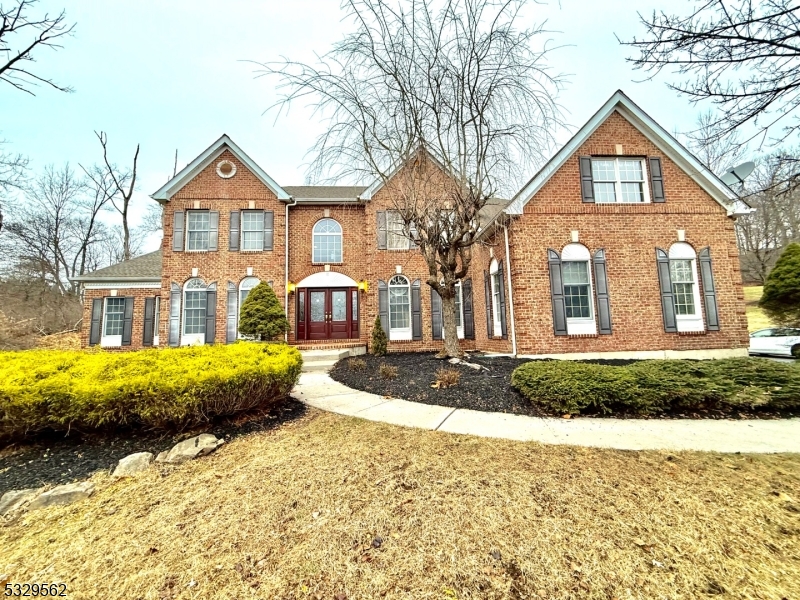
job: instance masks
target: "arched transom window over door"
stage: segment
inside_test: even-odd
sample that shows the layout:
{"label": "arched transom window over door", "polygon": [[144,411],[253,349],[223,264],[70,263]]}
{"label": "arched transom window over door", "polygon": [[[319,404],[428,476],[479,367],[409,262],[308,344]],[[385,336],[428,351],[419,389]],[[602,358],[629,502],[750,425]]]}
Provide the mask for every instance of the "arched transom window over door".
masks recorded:
{"label": "arched transom window over door", "polygon": [[312,259],[314,263],[342,263],[342,229],[340,224],[336,221],[330,218],[326,218],[319,221],[314,225],[312,237],[313,237],[312,244],[313,248],[312,255]]}
{"label": "arched transom window over door", "polygon": [[401,275],[396,275],[391,278],[388,285],[389,297],[389,322],[390,326],[389,337],[392,340],[412,340],[411,312],[411,300],[410,285],[408,279]]}

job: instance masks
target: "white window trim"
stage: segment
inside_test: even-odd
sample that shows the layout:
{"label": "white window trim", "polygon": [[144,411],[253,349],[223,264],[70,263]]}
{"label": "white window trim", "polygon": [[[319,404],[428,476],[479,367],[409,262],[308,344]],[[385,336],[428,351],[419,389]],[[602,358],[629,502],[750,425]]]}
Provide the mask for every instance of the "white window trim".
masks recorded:
{"label": "white window trim", "polygon": [[386,229],[387,240],[386,249],[392,251],[406,251],[412,248],[411,240],[407,237],[405,237],[405,233],[403,230],[403,237],[401,238],[404,243],[398,246],[392,246],[389,241],[393,239],[392,233],[391,221],[393,215],[400,216],[400,211],[390,210],[386,213],[387,220]]}
{"label": "white window trim", "polygon": [[[500,312],[501,308],[494,299],[499,298],[502,292],[496,285],[495,277],[499,271],[499,262],[494,258],[490,264],[490,279],[491,295],[493,326],[493,337],[502,337],[502,321]],[[501,280],[500,284],[502,287],[503,283]]]}
{"label": "white window trim", "polygon": [[406,276],[401,276],[406,282],[406,286],[408,290],[409,328],[392,328],[391,323],[391,287],[402,287],[398,285],[393,286],[390,282],[399,275],[394,275],[389,281],[387,288],[387,306],[389,325],[389,341],[409,341],[413,339],[413,334],[412,330],[413,322],[411,290],[410,280]]}
{"label": "white window trim", "polygon": [[154,329],[153,336],[153,346],[159,346],[160,341],[159,334],[160,309],[161,307],[161,296],[155,296],[154,307],[154,321],[153,325]]}
{"label": "white window trim", "polygon": [[[266,218],[265,211],[261,210],[246,209],[241,211],[241,217],[239,237],[239,250],[244,253],[255,252],[264,252],[265,239],[268,231],[273,231],[271,230],[267,230],[265,226]],[[244,223],[244,217],[245,213],[260,213],[263,215],[262,227],[261,248],[250,249],[244,248],[244,237],[245,232]]]}
{"label": "white window trim", "polygon": [[202,213],[200,212],[210,213],[210,211],[201,209],[186,209],[184,228],[185,233],[184,250],[191,253],[206,253],[210,252],[210,214],[209,217],[209,227],[207,231],[209,235],[209,241],[207,249],[189,249],[189,233],[188,225],[190,213]]}
{"label": "white window trim", "polygon": [[[312,228],[312,243],[311,247],[312,255],[312,265],[335,264],[339,265],[344,263],[344,249],[343,228],[340,222],[330,217],[324,217],[315,223]],[[338,225],[340,230],[338,234],[339,236],[341,240],[341,256],[339,261],[316,261],[314,255],[314,243],[316,235],[337,235],[337,234],[325,233],[316,234],[315,230],[318,224],[325,220],[330,220],[334,222]]]}
{"label": "white window trim", "polygon": [[[109,336],[105,334],[106,328],[106,318],[108,302],[111,298],[105,298],[103,304],[102,327],[102,333],[100,343],[100,347],[122,347],[122,334]],[[124,298],[123,300],[123,329],[124,327]],[[114,299],[120,298],[122,297],[114,297]]]}
{"label": "white window trim", "polygon": [[597,334],[596,312],[595,301],[591,254],[587,247],[579,243],[570,243],[562,249],[561,257],[562,265],[566,262],[585,262],[587,265],[587,271],[589,287],[589,294],[590,318],[567,318],[567,335],[593,335]]}
{"label": "white window trim", "polygon": [[[261,282],[259,278],[250,276],[252,277],[245,277],[240,283],[237,289],[237,313],[236,324],[237,338],[244,340],[252,340],[254,336],[247,336],[240,333],[238,327],[241,317],[241,308],[243,303],[241,299],[241,294],[245,289],[251,292],[253,288]],[[254,284],[250,287],[242,287],[246,285]]]}
{"label": "white window trim", "polygon": [[205,329],[203,333],[191,334],[185,334],[186,320],[186,293],[189,291],[203,291],[208,292],[208,285],[203,282],[205,284],[205,288],[201,289],[198,288],[188,289],[188,284],[196,278],[191,278],[184,284],[181,295],[181,317],[180,321],[181,343],[182,346],[193,345],[205,345]]}
{"label": "white window trim", "polygon": [[678,332],[701,332],[705,331],[705,327],[703,319],[703,305],[701,304],[700,283],[697,267],[697,257],[694,248],[686,242],[677,242],[670,247],[669,252],[669,260],[688,260],[692,262],[690,266],[693,278],[693,296],[695,308],[695,315],[678,315],[675,310],[676,323]]}
{"label": "white window trim", "polygon": [[[651,203],[649,184],[649,173],[647,167],[647,160],[643,158],[629,157],[599,157],[591,157],[591,161],[607,161],[611,160],[614,162],[615,176],[614,186],[615,192],[615,201],[611,202],[601,201],[594,200],[596,204],[615,204],[638,205]],[[643,180],[643,202],[632,202],[621,200],[622,196],[621,183],[619,164],[619,160],[631,161],[635,160],[640,162],[642,166]]]}

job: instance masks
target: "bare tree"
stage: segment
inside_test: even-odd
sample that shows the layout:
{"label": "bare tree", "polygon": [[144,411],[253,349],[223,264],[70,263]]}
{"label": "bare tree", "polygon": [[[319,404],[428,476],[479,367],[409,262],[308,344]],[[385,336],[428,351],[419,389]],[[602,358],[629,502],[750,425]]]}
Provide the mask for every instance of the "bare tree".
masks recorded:
{"label": "bare tree", "polygon": [[749,140],[759,136],[765,141],[770,131],[776,136],[771,143],[779,143],[797,134],[800,124],[797,113],[800,102],[800,8],[794,0],[700,0],[688,16],[654,12],[651,17],[639,16],[647,31],[643,38],[624,43],[639,51],[639,57],[629,59],[635,67],[644,70],[654,77],[666,68],[672,68],[680,76],[688,76],[682,82],[670,83],[669,87],[687,96],[694,102],[709,100],[719,108],[719,116],[715,119],[706,139],[710,141],[721,139],[746,124],[752,124],[757,131]]}
{"label": "bare tree", "polygon": [[719,126],[713,112],[708,111],[697,116],[696,129],[684,135],[687,147],[714,173],[719,176],[742,161],[745,154],[746,149],[741,143],[739,134],[735,131],[726,136],[721,138],[716,135]]}
{"label": "bare tree", "polygon": [[[3,214],[4,206],[7,202],[6,197],[12,190],[21,188],[25,180],[24,178],[28,163],[28,159],[22,155],[8,152],[0,152],[0,231],[2,230],[3,222]],[[5,143],[0,141],[0,144]]]}
{"label": "bare tree", "polygon": [[51,79],[34,73],[31,66],[35,62],[34,53],[45,48],[60,49],[62,39],[73,31],[75,24],[67,24],[65,11],[53,17],[46,13],[42,16],[31,16],[28,11],[36,4],[38,0],[17,0],[9,7],[0,5],[0,67],[0,80],[19,90],[35,96],[31,88],[43,84],[65,92],[73,91],[68,87],[62,86]]}
{"label": "bare tree", "polygon": [[550,75],[544,63],[548,48],[534,49],[535,42],[546,32],[540,27],[519,29],[525,0],[344,0],[342,6],[356,27],[313,65],[289,60],[263,64],[262,74],[278,75],[285,94],[275,107],[286,110],[293,101],[306,100],[329,124],[313,148],[314,160],[309,171],[313,179],[381,181],[402,219],[406,236],[413,237],[428,266],[428,285],[442,297],[445,344],[440,356],[460,356],[455,313],[455,284],[467,274],[480,225],[478,215],[489,199],[514,190],[530,167],[541,161],[553,142],[553,135],[560,122],[560,113],[554,99],[562,84],[559,77]]}

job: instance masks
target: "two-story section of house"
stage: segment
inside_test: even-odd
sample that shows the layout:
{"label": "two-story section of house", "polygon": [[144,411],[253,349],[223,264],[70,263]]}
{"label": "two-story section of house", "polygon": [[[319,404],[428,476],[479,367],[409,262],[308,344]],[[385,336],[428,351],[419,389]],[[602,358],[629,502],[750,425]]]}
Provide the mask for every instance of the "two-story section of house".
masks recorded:
{"label": "two-story section of house", "polygon": [[[529,356],[590,357],[717,357],[747,354],[747,328],[733,221],[737,215],[734,193],[625,95],[618,91],[511,200],[491,199],[481,213],[481,240],[474,248],[469,273],[458,285],[456,320],[464,348]],[[370,186],[281,186],[224,135],[152,196],[164,207],[164,233],[161,250],[81,277],[85,292],[83,344],[116,349],[236,342],[239,310],[250,289],[263,280],[270,283],[285,308],[292,328],[286,341],[305,348],[367,346],[377,316],[388,334],[390,351],[438,350],[443,336],[440,298],[427,284],[428,268],[413,240],[404,233],[390,185],[378,182]]]}

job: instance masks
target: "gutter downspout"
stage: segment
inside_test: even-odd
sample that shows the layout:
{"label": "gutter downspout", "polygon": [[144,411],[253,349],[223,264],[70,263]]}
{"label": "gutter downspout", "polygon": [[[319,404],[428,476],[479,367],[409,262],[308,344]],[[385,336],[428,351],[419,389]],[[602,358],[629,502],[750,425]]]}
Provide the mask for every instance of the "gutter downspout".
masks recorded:
{"label": "gutter downspout", "polygon": [[[288,319],[289,312],[288,308],[289,294],[288,288],[289,276],[289,207],[297,205],[297,201],[293,198],[290,198],[290,202],[287,202],[285,206],[285,237],[284,241],[285,251],[285,265],[284,288],[285,300],[284,307]],[[286,332],[284,337],[287,344],[288,342],[288,332]]]}
{"label": "gutter downspout", "polygon": [[505,244],[505,250],[507,266],[506,273],[507,278],[508,298],[511,326],[512,349],[512,353],[516,358],[517,354],[517,344],[515,326],[514,306],[513,299],[513,293],[511,275],[511,257],[509,247],[508,229],[506,224],[503,224]]}

